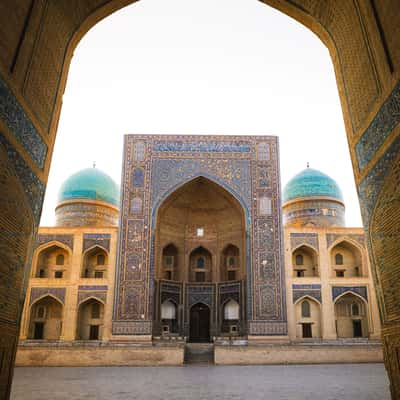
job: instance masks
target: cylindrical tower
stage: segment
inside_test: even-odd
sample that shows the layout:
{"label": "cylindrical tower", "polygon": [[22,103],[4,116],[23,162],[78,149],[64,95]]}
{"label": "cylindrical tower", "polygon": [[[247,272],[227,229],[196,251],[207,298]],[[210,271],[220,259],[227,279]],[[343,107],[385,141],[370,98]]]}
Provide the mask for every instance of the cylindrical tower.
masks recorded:
{"label": "cylindrical tower", "polygon": [[59,191],[58,198],[58,204],[55,211],[56,215],[56,226],[114,226],[118,225],[119,200],[119,190],[118,186],[110,176],[94,167],[81,170],[70,176],[62,185]]}
{"label": "cylindrical tower", "polygon": [[327,227],[334,226],[341,227],[345,226],[345,206],[341,190],[335,180],[318,170],[308,167],[296,175],[288,182],[283,191],[283,222],[285,226],[292,227]]}

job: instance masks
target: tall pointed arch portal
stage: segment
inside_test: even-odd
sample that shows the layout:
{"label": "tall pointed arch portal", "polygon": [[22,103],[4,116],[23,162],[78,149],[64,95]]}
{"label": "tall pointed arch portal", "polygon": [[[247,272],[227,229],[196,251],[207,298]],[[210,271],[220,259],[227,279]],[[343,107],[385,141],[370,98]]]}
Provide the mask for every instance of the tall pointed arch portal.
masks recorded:
{"label": "tall pointed arch portal", "polygon": [[[184,136],[128,135],[125,139],[121,222],[113,326],[114,338],[138,335],[147,336],[149,341],[153,337],[172,334],[190,338],[190,308],[198,302],[210,308],[209,334],[210,338],[233,334],[251,339],[255,336],[287,336],[281,238],[280,197],[277,138],[269,136]],[[239,317],[227,323],[223,317],[224,305],[230,298],[239,304]],[[168,300],[177,306],[176,318],[172,321],[163,317],[162,306]]]}

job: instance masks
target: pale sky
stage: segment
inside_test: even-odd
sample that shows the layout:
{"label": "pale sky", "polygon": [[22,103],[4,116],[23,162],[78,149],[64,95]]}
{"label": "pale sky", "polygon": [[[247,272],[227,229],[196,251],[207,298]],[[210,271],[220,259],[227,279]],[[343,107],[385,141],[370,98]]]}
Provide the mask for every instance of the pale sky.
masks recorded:
{"label": "pale sky", "polygon": [[54,210],[60,185],[70,175],[78,170],[92,166],[93,161],[119,184],[121,175],[123,135],[128,133],[147,134],[178,134],[275,135],[279,137],[282,187],[294,175],[304,169],[308,160],[310,166],[328,174],[338,182],[345,197],[347,226],[362,226],[340,103],[332,63],[327,49],[313,33],[295,21],[256,0],[142,0],[115,13],[99,23],[86,34],[76,49],[71,63],[41,221],[42,226],[54,226]]}

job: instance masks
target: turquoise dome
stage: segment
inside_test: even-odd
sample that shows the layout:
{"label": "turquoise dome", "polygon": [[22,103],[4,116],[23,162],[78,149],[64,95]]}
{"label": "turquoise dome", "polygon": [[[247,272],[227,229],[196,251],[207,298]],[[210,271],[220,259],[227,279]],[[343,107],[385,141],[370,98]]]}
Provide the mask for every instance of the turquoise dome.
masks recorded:
{"label": "turquoise dome", "polygon": [[87,199],[104,201],[118,207],[119,205],[119,190],[118,186],[110,176],[96,168],[88,168],[77,172],[70,176],[62,185],[58,194],[58,203],[69,200],[80,199]]}
{"label": "turquoise dome", "polygon": [[341,190],[335,180],[320,171],[310,168],[306,168],[291,179],[286,185],[283,191],[283,203],[285,203],[296,198],[313,197],[329,197],[334,198],[342,202],[344,202]]}

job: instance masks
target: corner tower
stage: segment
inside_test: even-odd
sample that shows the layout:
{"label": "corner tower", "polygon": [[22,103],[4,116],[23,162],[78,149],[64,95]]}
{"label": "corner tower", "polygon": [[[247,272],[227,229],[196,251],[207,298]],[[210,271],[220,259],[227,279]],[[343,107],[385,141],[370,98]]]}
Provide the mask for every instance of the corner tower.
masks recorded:
{"label": "corner tower", "polygon": [[284,226],[293,227],[345,227],[345,206],[341,189],[335,180],[318,170],[308,167],[296,175],[288,182],[283,191],[283,220]]}
{"label": "corner tower", "polygon": [[81,170],[70,176],[62,185],[58,194],[58,204],[55,211],[56,215],[56,226],[114,226],[118,225],[119,190],[118,186],[111,177],[102,171],[94,167]]}

